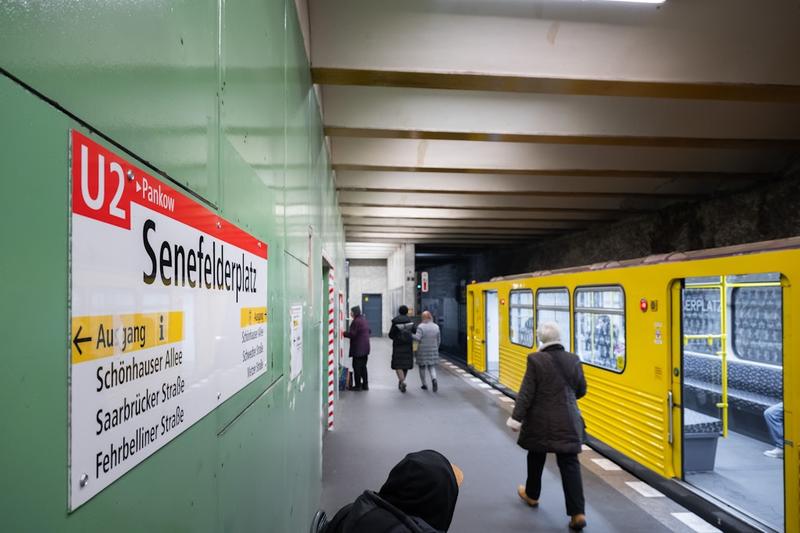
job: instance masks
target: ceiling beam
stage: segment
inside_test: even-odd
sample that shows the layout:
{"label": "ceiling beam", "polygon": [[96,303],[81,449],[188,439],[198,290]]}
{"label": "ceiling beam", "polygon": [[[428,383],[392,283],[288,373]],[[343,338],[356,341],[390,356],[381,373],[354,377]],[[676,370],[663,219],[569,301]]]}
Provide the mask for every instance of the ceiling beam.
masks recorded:
{"label": "ceiling beam", "polygon": [[461,219],[401,218],[391,217],[365,217],[343,216],[344,226],[398,227],[460,228],[473,226],[477,224],[484,228],[509,229],[569,229],[585,227],[588,221],[542,219],[502,220],[474,219],[475,218]]}
{"label": "ceiling beam", "polygon": [[325,126],[324,131],[327,136],[338,137],[401,139],[449,140],[549,144],[611,146],[685,148],[744,149],[800,149],[800,139],[756,139],[681,137],[636,136],[608,135],[557,135],[454,131],[413,130]]}
{"label": "ceiling beam", "polygon": [[347,239],[357,239],[369,241],[374,237],[383,238],[425,239],[454,238],[452,239],[461,238],[465,239],[476,238],[491,240],[503,240],[526,239],[533,236],[529,234],[512,234],[508,233],[488,234],[478,235],[470,231],[456,232],[446,232],[406,231],[405,228],[397,228],[393,231],[356,230],[350,229],[346,230]]}
{"label": "ceiling beam", "polygon": [[794,85],[746,83],[693,83],[566,78],[533,76],[508,76],[493,74],[389,70],[324,67],[311,67],[313,83],[324,85],[378,86],[435,89],[489,91],[554,94],[709,100],[720,100],[762,102],[800,102],[800,86]]}
{"label": "ceiling beam", "polygon": [[369,232],[376,233],[388,233],[400,231],[409,233],[428,234],[474,234],[497,235],[549,235],[555,233],[562,233],[568,229],[546,228],[485,228],[480,223],[476,223],[470,226],[449,227],[413,226],[409,225],[387,226],[363,225],[357,225],[345,224],[344,227],[347,234],[352,232],[359,233]]}
{"label": "ceiling beam", "polygon": [[384,188],[370,187],[338,187],[337,190],[343,192],[395,193],[418,194],[424,195],[433,194],[462,195],[488,197],[499,197],[512,196],[559,198],[587,198],[640,199],[644,198],[687,199],[696,197],[700,194],[675,193],[655,191],[651,192],[623,192],[562,191],[494,190],[463,190],[457,191],[433,188],[423,189]]}
{"label": "ceiling beam", "polygon": [[386,87],[325,86],[323,90],[325,109],[325,124],[330,127],[347,128],[341,133],[377,130],[401,134],[420,132],[420,136],[439,133],[508,135],[508,142],[519,138],[515,135],[550,136],[567,143],[574,137],[597,138],[601,141],[616,138],[688,139],[755,140],[800,140],[800,104],[765,103],[584,96],[393,88]]}
{"label": "ceiling beam", "polygon": [[435,167],[358,164],[348,164],[334,163],[332,166],[334,171],[364,171],[450,173],[481,174],[491,173],[501,175],[565,177],[623,178],[679,179],[705,179],[714,180],[729,179],[768,180],[776,177],[774,173],[756,172],[730,172],[696,171],[650,170],[593,169],[525,169],[503,168]]}
{"label": "ceiling beam", "polygon": [[503,193],[573,192],[600,193],[637,193],[655,195],[675,194],[684,195],[708,194],[719,190],[740,188],[750,184],[749,180],[728,178],[715,180],[695,179],[643,179],[628,177],[544,176],[528,176],[487,173],[483,174],[471,173],[464,174],[450,173],[362,171],[343,170],[336,173],[336,185],[341,190],[390,190],[405,191],[426,190],[444,192],[468,192],[494,194]]}
{"label": "ceiling beam", "polygon": [[437,169],[450,168],[480,169],[481,173],[494,173],[496,169],[510,169],[518,171],[560,171],[572,169],[642,173],[671,171],[673,177],[680,177],[680,173],[706,172],[713,173],[777,173],[786,167],[791,155],[781,151],[603,146],[512,143],[468,141],[364,138],[336,137],[332,139],[332,162],[337,165],[359,165],[432,168]]}
{"label": "ceiling beam", "polygon": [[[369,237],[370,242],[381,243],[403,244],[410,243],[416,244],[420,243],[425,244],[434,244],[438,243],[445,244],[462,244],[466,245],[487,244],[511,244],[521,242],[518,240],[506,238],[500,239],[471,236],[457,237],[453,237],[444,235],[440,236],[416,236],[412,235],[406,236],[385,236],[378,235]],[[537,239],[536,238],[525,238],[522,242],[527,242]],[[363,239],[364,237],[358,237]]]}
{"label": "ceiling beam", "polygon": [[574,196],[570,197],[532,196],[513,194],[492,195],[427,192],[405,192],[397,191],[385,192],[339,191],[338,196],[340,205],[391,206],[439,208],[469,208],[476,209],[527,210],[553,209],[564,210],[645,210],[663,207],[669,203],[671,199],[652,196],[634,198],[617,195],[610,197],[596,197]]}
{"label": "ceiling beam", "polygon": [[411,87],[474,88],[489,90],[634,96],[650,95],[663,98],[732,99],[751,101],[797,101],[800,97],[800,65],[795,59],[800,46],[800,34],[797,30],[800,14],[794,1],[769,2],[769,8],[752,0],[669,1],[662,5],[634,5],[624,2],[532,1],[509,0],[442,2],[379,0],[312,0],[312,62],[316,81],[325,75],[331,83],[362,83]]}
{"label": "ceiling beam", "polygon": [[[498,208],[473,208],[437,206],[430,207],[424,206],[390,206],[378,204],[368,205],[360,203],[347,203],[339,201],[339,205],[344,216],[362,216],[400,218],[418,218],[460,220],[493,220],[500,221],[513,220],[517,221],[544,220],[565,221],[605,221],[618,218],[621,213],[615,209],[542,208],[520,209]],[[642,213],[646,210],[632,210],[627,213]]]}
{"label": "ceiling beam", "polygon": [[[482,212],[490,212],[499,217],[504,213],[516,217],[524,213],[538,213],[543,211],[562,214],[563,212],[584,214],[620,216],[631,214],[639,214],[648,212],[648,209],[633,209],[621,206],[616,209],[606,209],[573,207],[522,207],[482,206],[478,207],[460,206],[456,207],[431,205],[418,205],[410,207],[434,210],[445,210],[456,209],[477,214],[471,219],[479,219]],[[343,207],[368,207],[384,209],[389,208],[410,208],[402,204],[362,203],[340,202],[339,205]]]}

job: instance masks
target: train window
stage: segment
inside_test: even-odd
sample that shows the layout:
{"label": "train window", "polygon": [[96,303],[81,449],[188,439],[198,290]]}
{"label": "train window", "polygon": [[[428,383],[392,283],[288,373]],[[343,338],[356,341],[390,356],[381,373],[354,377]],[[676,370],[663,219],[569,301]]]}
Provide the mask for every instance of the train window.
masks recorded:
{"label": "train window", "polygon": [[685,337],[685,351],[708,355],[718,355],[721,350],[721,311],[720,289],[716,287],[721,281],[719,277],[706,277],[702,278],[687,278],[683,295],[683,330]]}
{"label": "train window", "polygon": [[[738,359],[778,366],[782,365],[782,297],[779,273],[764,273],[762,274],[732,275],[725,278],[725,286],[721,277],[686,278],[683,296],[683,323],[685,352],[719,357],[723,350],[723,341],[729,356]],[[727,320],[722,310],[722,287],[726,287],[726,304]],[[727,343],[723,338],[722,324],[723,318],[729,331]]]}
{"label": "train window", "polygon": [[620,287],[593,287],[589,288],[576,288],[575,293],[575,351],[585,363],[620,373],[624,370],[626,361],[624,292]]}
{"label": "train window", "polygon": [[509,338],[512,343],[524,346],[529,348],[533,346],[533,295],[531,290],[514,290],[510,292],[509,305]]}
{"label": "train window", "polygon": [[537,291],[536,312],[536,324],[540,324],[544,322],[551,321],[556,322],[562,330],[562,340],[567,350],[571,350],[571,337],[569,307],[569,291],[565,287],[564,289],[541,289]]}
{"label": "train window", "polygon": [[782,366],[782,298],[780,286],[759,286],[757,287],[737,287],[733,288],[731,297],[733,350],[736,356],[741,359],[774,365]]}

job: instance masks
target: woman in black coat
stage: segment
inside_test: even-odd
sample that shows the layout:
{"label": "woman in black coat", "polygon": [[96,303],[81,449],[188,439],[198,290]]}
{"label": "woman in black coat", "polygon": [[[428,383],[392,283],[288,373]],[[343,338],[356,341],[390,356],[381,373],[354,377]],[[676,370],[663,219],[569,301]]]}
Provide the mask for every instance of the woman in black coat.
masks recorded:
{"label": "woman in black coat", "polygon": [[396,371],[398,378],[398,387],[402,393],[406,393],[406,385],[405,380],[407,373],[413,366],[413,335],[416,331],[416,326],[408,316],[408,306],[401,305],[398,311],[399,315],[392,319],[392,325],[389,332],[389,338],[393,340],[393,347],[391,363],[391,368]]}
{"label": "woman in black coat", "polygon": [[587,388],[579,356],[566,351],[560,343],[560,331],[556,322],[546,322],[541,324],[538,331],[539,351],[528,355],[527,367],[512,415],[506,423],[513,431],[520,431],[518,444],[527,451],[527,485],[517,487],[520,498],[530,506],[537,506],[541,488],[541,477],[547,453],[556,453],[565,495],[567,513],[571,518],[568,526],[576,531],[586,527],[585,506],[579,460],[584,431],[583,423],[576,400],[584,396]]}

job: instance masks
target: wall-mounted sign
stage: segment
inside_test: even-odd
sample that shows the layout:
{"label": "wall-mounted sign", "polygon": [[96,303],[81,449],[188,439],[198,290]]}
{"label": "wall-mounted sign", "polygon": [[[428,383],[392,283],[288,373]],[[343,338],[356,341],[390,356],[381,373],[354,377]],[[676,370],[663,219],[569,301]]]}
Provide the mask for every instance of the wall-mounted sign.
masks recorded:
{"label": "wall-mounted sign", "polygon": [[294,379],[299,376],[302,371],[303,367],[303,306],[298,304],[291,306],[290,311],[290,378]]}
{"label": "wall-mounted sign", "polygon": [[427,271],[423,271],[422,273],[421,271],[421,291],[426,294],[429,290],[429,276]]}
{"label": "wall-mounted sign", "polygon": [[71,292],[69,509],[73,511],[263,373],[267,367],[267,244],[220,218],[214,212],[74,130],[71,134]]}

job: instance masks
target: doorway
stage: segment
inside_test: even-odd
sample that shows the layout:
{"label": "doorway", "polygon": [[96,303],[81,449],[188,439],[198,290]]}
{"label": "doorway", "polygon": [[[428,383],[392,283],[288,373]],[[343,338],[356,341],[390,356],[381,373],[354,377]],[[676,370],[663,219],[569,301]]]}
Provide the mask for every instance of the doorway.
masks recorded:
{"label": "doorway", "polygon": [[783,290],[779,273],[755,274],[686,278],[681,289],[681,343],[682,453],[684,481],[776,530],[784,530],[783,394]]}
{"label": "doorway", "polygon": [[499,315],[498,296],[497,291],[485,291],[485,315],[486,351],[486,372],[494,377],[499,379]]}
{"label": "doorway", "polygon": [[361,304],[362,312],[367,320],[370,328],[370,337],[382,337],[382,294],[362,294],[362,299]]}

